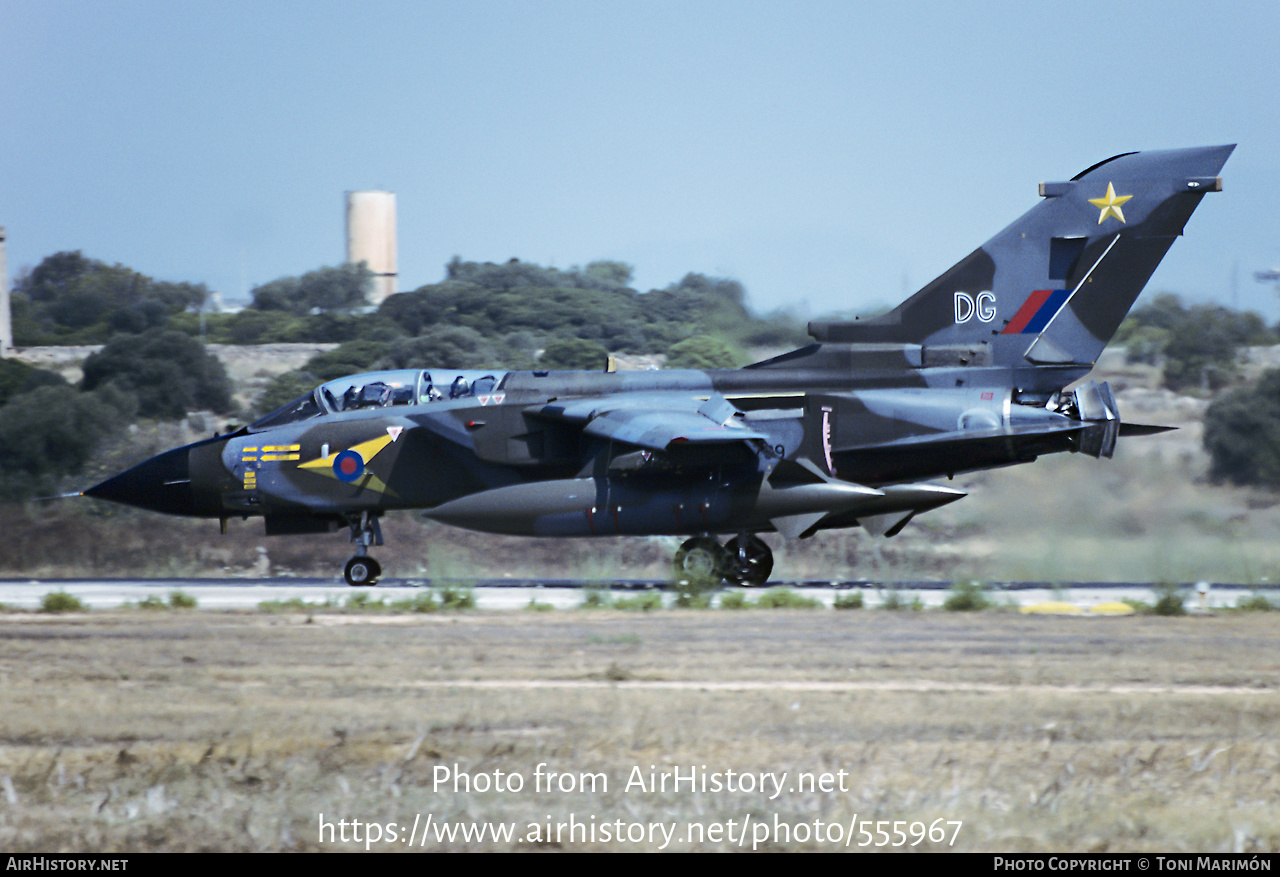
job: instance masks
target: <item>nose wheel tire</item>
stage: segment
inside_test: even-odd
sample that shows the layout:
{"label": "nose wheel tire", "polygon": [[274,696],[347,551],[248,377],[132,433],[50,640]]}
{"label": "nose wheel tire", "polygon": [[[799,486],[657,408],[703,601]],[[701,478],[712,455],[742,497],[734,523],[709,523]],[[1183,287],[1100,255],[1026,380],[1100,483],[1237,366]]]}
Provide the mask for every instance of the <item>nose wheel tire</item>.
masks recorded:
{"label": "nose wheel tire", "polygon": [[765,542],[755,535],[735,537],[725,544],[725,550],[728,556],[728,567],[724,577],[731,583],[748,586],[757,586],[765,584],[768,580],[773,568],[773,558],[771,550]]}
{"label": "nose wheel tire", "polygon": [[351,558],[347,563],[344,569],[344,576],[348,584],[352,586],[375,586],[381,574],[380,564],[375,560],[368,557],[357,556]]}

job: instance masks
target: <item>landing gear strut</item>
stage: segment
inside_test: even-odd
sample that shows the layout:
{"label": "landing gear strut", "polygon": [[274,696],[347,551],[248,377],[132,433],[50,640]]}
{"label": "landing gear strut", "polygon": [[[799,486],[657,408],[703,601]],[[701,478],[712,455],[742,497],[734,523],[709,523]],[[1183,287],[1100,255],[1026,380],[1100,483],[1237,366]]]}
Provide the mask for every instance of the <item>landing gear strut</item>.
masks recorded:
{"label": "landing gear strut", "polygon": [[723,581],[736,585],[757,586],[766,583],[772,571],[773,559],[771,548],[756,535],[744,533],[728,541],[723,547],[711,536],[700,536],[692,538],[683,543],[673,559],[673,574],[676,581],[702,587],[713,587]]}
{"label": "landing gear strut", "polygon": [[367,555],[370,544],[380,546],[384,544],[377,514],[364,511],[357,517],[350,517],[351,541],[356,544],[356,554],[347,563],[344,569],[344,577],[350,586],[375,586],[382,572],[379,562]]}

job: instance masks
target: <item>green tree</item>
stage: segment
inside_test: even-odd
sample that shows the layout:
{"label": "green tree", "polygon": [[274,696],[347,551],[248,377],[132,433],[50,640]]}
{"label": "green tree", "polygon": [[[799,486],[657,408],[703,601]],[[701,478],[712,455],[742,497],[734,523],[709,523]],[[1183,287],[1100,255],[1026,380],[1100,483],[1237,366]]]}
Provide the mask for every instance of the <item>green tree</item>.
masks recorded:
{"label": "green tree", "polygon": [[521,288],[570,288],[618,291],[628,287],[634,269],[624,262],[605,260],[591,262],[585,268],[573,267],[564,271],[513,258],[504,263],[485,263],[467,262],[456,256],[446,265],[446,281],[469,284],[492,290],[511,290]]}
{"label": "green tree", "polygon": [[1211,305],[1185,307],[1178,296],[1165,292],[1155,297],[1151,303],[1137,309],[1122,323],[1115,342],[1127,347],[1129,361],[1163,365],[1163,385],[1174,390],[1198,388],[1211,390],[1220,388],[1239,380],[1238,359],[1240,348],[1252,345],[1274,344],[1277,339],[1275,333],[1268,329],[1258,314]]}
{"label": "green tree", "polygon": [[591,340],[570,337],[557,339],[547,344],[538,360],[539,368],[551,370],[559,369],[566,370],[603,371],[607,367],[609,354],[607,349],[599,343]]}
{"label": "green tree", "polygon": [[739,365],[739,359],[728,344],[722,339],[701,333],[676,344],[671,347],[664,365],[668,368],[697,369],[711,369],[734,368]]}
{"label": "green tree", "polygon": [[629,288],[634,272],[633,266],[623,262],[608,260],[599,260],[589,263],[581,273],[587,277],[616,288]]}
{"label": "green tree", "polygon": [[299,316],[328,311],[350,312],[368,305],[367,295],[372,286],[373,274],[365,263],[348,263],[334,267],[324,267],[297,277],[284,277],[256,287],[252,290],[252,308],[258,310],[281,311]]}
{"label": "green tree", "polygon": [[84,363],[82,389],[91,390],[110,384],[134,395],[138,401],[138,411],[141,416],[165,419],[179,419],[188,411],[203,409],[223,413],[232,410],[231,385],[225,370],[218,359],[207,352],[199,342],[184,333],[170,330],[160,330],[137,335],[121,335],[114,338],[100,351],[90,356]]}
{"label": "green tree", "polygon": [[1211,458],[1210,478],[1240,485],[1260,485],[1280,488],[1280,370],[1271,370],[1263,374],[1255,384],[1235,389],[1221,396],[1210,405],[1205,414],[1203,442]]}
{"label": "green tree", "polygon": [[245,345],[302,340],[304,322],[303,318],[284,311],[246,308],[221,320],[216,333],[219,338],[227,343]]}
{"label": "green tree", "polygon": [[1171,328],[1164,351],[1165,359],[1163,382],[1165,386],[1175,390],[1193,387],[1215,390],[1239,380],[1239,357],[1241,348],[1252,345],[1274,343],[1275,338],[1256,313],[1235,311],[1217,305],[1199,305],[1188,309],[1184,320]]}
{"label": "green tree", "polygon": [[313,375],[317,379],[314,383],[320,383],[357,373],[370,371],[374,369],[376,363],[387,354],[388,345],[382,342],[358,340],[344,343],[329,351],[317,354],[309,359],[300,370]]}
{"label": "green tree", "polygon": [[745,292],[739,282],[692,273],[665,289],[641,293],[631,288],[632,266],[617,261],[598,261],[564,271],[515,260],[502,264],[466,262],[455,256],[447,267],[445,281],[391,297],[380,306],[379,314],[410,335],[424,334],[441,326],[468,327],[503,347],[500,338],[522,332],[546,341],[569,336],[595,342],[613,352],[660,353],[693,334],[717,335],[733,345],[785,346],[806,341],[804,329],[790,316],[774,313],[766,319],[754,318],[745,306]]}
{"label": "green tree", "polygon": [[741,284],[734,280],[708,277],[697,273],[689,273],[679,282],[664,289],[651,291],[643,297],[644,312],[650,317],[686,325],[691,323],[707,328],[737,328],[751,319],[745,305],[745,292]]}
{"label": "green tree", "polygon": [[322,382],[312,374],[304,370],[292,370],[276,376],[262,392],[253,407],[256,416],[263,416],[301,397]]}
{"label": "green tree", "polygon": [[378,314],[353,314],[331,311],[326,311],[306,316],[299,334],[304,335],[306,340],[323,343],[341,343],[358,340],[387,342],[404,336],[404,331]]}
{"label": "green tree", "polygon": [[36,368],[14,359],[0,359],[0,405],[4,404],[13,396],[45,386],[66,386],[67,382],[58,374],[45,370]]}
{"label": "green tree", "polygon": [[1125,320],[1118,331],[1115,339],[1117,343],[1125,343],[1129,333],[1141,327],[1149,327],[1171,331],[1185,321],[1187,316],[1186,310],[1179,296],[1173,293],[1163,292],[1154,296],[1150,301],[1134,309]]}
{"label": "green tree", "polygon": [[57,253],[44,259],[34,270],[16,279],[13,292],[16,305],[15,340],[20,344],[101,342],[115,332],[137,332],[166,325],[173,315],[201,307],[209,294],[202,284],[159,282],[121,265],[111,265],[84,257],[79,251]]}
{"label": "green tree", "polygon": [[501,365],[495,346],[479,332],[467,327],[445,327],[414,338],[399,339],[391,344],[384,355],[375,364],[376,368],[461,369],[494,367]]}
{"label": "green tree", "polygon": [[0,457],[0,498],[18,500],[55,493],[60,479],[78,473],[104,438],[122,427],[128,413],[118,399],[102,393],[82,393],[65,384],[40,387],[11,397],[0,409],[0,446],[6,450]]}

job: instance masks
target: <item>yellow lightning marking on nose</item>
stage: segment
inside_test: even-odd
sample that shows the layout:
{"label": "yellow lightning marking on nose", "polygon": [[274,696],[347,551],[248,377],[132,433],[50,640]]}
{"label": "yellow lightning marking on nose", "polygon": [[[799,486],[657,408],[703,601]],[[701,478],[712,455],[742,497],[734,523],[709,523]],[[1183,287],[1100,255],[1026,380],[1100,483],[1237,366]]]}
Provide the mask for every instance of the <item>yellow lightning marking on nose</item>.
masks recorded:
{"label": "yellow lightning marking on nose", "polygon": [[341,449],[335,453],[299,464],[298,468],[310,470],[314,473],[339,480],[333,469],[335,458],[345,450],[349,450],[359,454],[364,463],[366,470],[361,476],[351,483],[362,488],[367,488],[392,496],[396,495],[383,481],[367,469],[368,465],[379,452],[395,440],[388,434],[354,445],[348,449]]}

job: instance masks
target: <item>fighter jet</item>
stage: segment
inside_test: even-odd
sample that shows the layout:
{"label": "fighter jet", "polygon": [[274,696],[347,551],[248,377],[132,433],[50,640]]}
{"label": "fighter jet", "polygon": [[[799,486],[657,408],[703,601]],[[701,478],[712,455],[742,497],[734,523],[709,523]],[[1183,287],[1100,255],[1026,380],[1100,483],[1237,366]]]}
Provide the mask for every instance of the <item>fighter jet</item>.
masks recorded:
{"label": "fighter jet", "polygon": [[669,535],[688,537],[674,557],[673,573],[679,580],[754,585],[768,581],[774,560],[761,532],[802,539],[822,530],[860,526],[874,534],[893,537],[915,516],[959,499],[965,494],[938,481],[965,472],[1028,462],[1058,451],[1110,458],[1118,437],[1164,429],[1123,423],[1107,383],[1082,382],[1205,193],[1221,191],[1219,174],[1234,145],[1118,154],[1065,181],[1041,183],[1040,200],[1027,213],[887,314],[872,319],[810,323],[811,345],[740,369],[615,372],[476,371],[432,367],[361,374],[327,383],[234,433],[168,451],[85,491],[85,495],[167,513],[222,519],[261,516],[268,535],[321,533],[348,527],[356,550],[343,571],[350,585],[375,585],[382,571],[368,548],[383,544],[378,520],[388,511],[419,508],[429,519],[486,532],[527,536]]}

